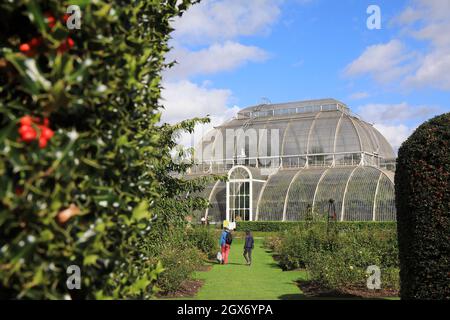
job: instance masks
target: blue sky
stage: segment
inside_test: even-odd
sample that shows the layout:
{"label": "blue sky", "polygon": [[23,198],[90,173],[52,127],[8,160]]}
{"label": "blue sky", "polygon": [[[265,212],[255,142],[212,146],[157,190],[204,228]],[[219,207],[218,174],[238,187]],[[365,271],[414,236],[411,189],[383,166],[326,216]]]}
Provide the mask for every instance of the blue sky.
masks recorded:
{"label": "blue sky", "polygon": [[[187,117],[210,115],[214,126],[232,116],[238,109],[261,102],[263,97],[275,103],[309,99],[331,97],[343,101],[365,120],[374,124],[388,139],[396,149],[420,123],[434,115],[450,111],[450,39],[446,35],[450,34],[450,0],[390,0],[380,1],[350,0],[335,1],[329,0],[205,0],[193,7],[180,19],[174,22],[175,30],[171,44],[174,48],[167,58],[179,61],[179,65],[164,74],[165,121],[174,122]],[[381,30],[368,30],[366,23],[370,15],[366,12],[369,5],[378,5],[381,11]]]}

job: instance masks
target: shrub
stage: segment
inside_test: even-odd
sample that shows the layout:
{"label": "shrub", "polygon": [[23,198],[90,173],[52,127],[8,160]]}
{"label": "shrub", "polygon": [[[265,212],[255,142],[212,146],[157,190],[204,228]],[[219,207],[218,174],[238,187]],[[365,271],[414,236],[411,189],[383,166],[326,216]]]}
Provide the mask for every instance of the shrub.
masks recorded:
{"label": "shrub", "polygon": [[[255,232],[276,232],[298,228],[307,228],[312,222],[305,221],[295,221],[297,222],[288,221],[284,222],[280,221],[242,221],[236,224],[236,231],[244,231],[249,230]],[[396,230],[396,222],[355,222],[346,221],[342,222],[337,222],[336,226],[339,230],[356,231],[363,229],[374,230],[378,230],[391,229]],[[316,225],[320,225],[321,224],[326,225],[326,222],[314,222],[312,223]]]}
{"label": "shrub", "polygon": [[275,253],[279,253],[282,239],[280,235],[272,235],[264,237],[263,242],[263,247],[264,247],[274,252]]}
{"label": "shrub", "polygon": [[176,292],[182,283],[190,277],[194,271],[195,271],[199,268],[206,257],[200,250],[188,244],[183,245],[171,246],[164,250],[158,258],[160,259],[164,270],[159,276],[156,284],[163,294],[170,294]]}
{"label": "shrub", "polygon": [[366,283],[366,270],[369,265],[378,265],[382,272],[382,287],[388,289],[394,289],[398,287],[398,258],[396,231],[392,228],[384,230],[380,229],[371,230],[367,228],[362,228],[358,231],[346,229],[339,229],[339,223],[332,223],[327,230],[326,224],[318,223],[313,223],[307,228],[299,228],[286,231],[280,234],[280,244],[277,252],[280,265],[283,269],[288,270],[306,267],[312,279],[318,281],[328,288],[339,289],[343,287],[363,287]]}
{"label": "shrub", "polygon": [[401,293],[402,299],[450,299],[450,280],[449,276],[450,264],[450,121],[450,112],[437,117],[421,125],[403,144],[399,150],[395,180],[400,265]]}
{"label": "shrub", "polygon": [[[139,248],[145,241],[150,229],[157,225],[160,232],[179,222],[192,203],[179,196],[184,190],[195,191],[194,182],[187,183],[168,175],[168,171],[179,172],[184,168],[171,165],[169,152],[173,142],[167,126],[159,127],[160,71],[167,66],[165,60],[171,28],[169,21],[183,12],[191,1],[167,2],[132,0],[116,0],[113,5],[103,1],[79,1],[82,12],[82,29],[69,31],[65,26],[62,18],[70,2],[55,0],[1,1],[0,8],[0,284],[0,296],[5,298],[58,299],[65,298],[142,297],[151,287],[158,272],[157,263],[141,264]],[[82,291],[66,290],[67,267],[74,264],[82,268]],[[124,273],[119,282],[111,281],[110,274]],[[54,15],[55,24],[51,25],[49,15]],[[158,212],[158,224],[149,220],[155,217]],[[166,207],[167,215],[163,214],[160,207]],[[129,265],[143,272],[131,271]],[[30,43],[37,47],[27,51]]]}
{"label": "shrub", "polygon": [[280,267],[284,270],[291,270],[306,266],[305,265],[305,261],[307,260],[308,252],[308,246],[306,242],[306,238],[303,229],[295,229],[285,233],[278,248],[278,255]]}
{"label": "shrub", "polygon": [[219,239],[213,229],[203,226],[197,226],[189,229],[187,234],[188,240],[192,245],[204,253],[210,259],[214,258],[217,253],[219,249],[218,239]]}
{"label": "shrub", "polygon": [[330,288],[338,289],[341,287],[354,287],[365,288],[368,275],[366,272],[368,266],[375,265],[379,267],[381,271],[381,282],[382,289],[398,289],[399,285],[398,278],[399,267],[398,260],[398,252],[396,232],[393,230],[380,230],[376,231],[368,230],[363,230],[356,233],[344,232],[339,233],[335,241],[337,243],[331,249],[319,251],[311,260],[307,270],[311,270],[312,277],[320,281]]}

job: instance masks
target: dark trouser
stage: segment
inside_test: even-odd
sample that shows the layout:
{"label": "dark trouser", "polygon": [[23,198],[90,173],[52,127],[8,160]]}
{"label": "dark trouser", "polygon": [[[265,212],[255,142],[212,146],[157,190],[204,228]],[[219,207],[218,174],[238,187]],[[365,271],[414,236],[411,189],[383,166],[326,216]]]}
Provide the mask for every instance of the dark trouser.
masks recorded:
{"label": "dark trouser", "polygon": [[252,252],[252,248],[244,248],[244,252],[243,255],[248,264],[251,264],[252,260],[252,256],[251,258]]}

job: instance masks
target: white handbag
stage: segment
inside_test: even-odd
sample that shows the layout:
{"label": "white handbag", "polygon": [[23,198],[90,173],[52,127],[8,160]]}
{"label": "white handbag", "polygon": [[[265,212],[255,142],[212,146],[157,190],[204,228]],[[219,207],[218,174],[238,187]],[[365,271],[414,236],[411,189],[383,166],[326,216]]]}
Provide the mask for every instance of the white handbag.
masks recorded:
{"label": "white handbag", "polygon": [[222,256],[221,252],[218,252],[217,255],[217,259],[220,263],[222,260]]}

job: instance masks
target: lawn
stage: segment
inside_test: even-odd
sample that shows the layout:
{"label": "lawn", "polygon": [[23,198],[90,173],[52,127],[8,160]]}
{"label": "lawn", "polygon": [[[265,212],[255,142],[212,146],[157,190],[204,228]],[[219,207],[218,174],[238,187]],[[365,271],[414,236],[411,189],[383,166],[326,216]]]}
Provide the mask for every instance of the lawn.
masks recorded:
{"label": "lawn", "polygon": [[300,271],[295,271],[283,272],[275,262],[270,254],[262,246],[262,239],[255,239],[255,248],[253,252],[253,265],[247,266],[242,255],[243,251],[243,239],[235,239],[232,245],[228,265],[213,264],[211,271],[196,273],[195,278],[204,280],[204,284],[194,299],[207,300],[253,299],[258,300],[291,299],[299,299],[304,298],[300,290],[294,282],[297,280],[306,278],[306,272]]}

